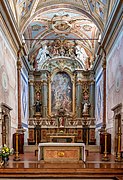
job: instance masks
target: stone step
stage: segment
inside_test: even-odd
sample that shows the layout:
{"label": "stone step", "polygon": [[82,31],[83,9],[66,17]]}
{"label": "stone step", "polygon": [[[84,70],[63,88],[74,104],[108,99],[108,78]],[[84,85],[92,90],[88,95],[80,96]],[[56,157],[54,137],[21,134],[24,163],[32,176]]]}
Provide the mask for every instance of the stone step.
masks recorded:
{"label": "stone step", "polygon": [[24,145],[24,152],[36,152],[34,151],[38,149],[38,146],[36,145]]}
{"label": "stone step", "polygon": [[100,152],[100,146],[96,145],[86,145],[85,148],[87,150],[90,152]]}

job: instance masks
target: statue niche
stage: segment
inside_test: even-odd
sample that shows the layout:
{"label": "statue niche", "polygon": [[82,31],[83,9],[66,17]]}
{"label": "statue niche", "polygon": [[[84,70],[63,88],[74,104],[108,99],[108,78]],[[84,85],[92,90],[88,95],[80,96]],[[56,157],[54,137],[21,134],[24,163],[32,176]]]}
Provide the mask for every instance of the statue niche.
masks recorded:
{"label": "statue niche", "polygon": [[42,104],[41,103],[40,92],[37,92],[36,95],[36,100],[34,104],[35,110],[35,116],[39,115],[40,117],[41,115],[41,110]]}
{"label": "statue niche", "polygon": [[88,92],[85,91],[83,94],[83,97],[84,99],[82,103],[82,113],[84,117],[86,115],[89,116],[89,110],[91,105],[89,101],[89,96]]}
{"label": "statue niche", "polygon": [[58,125],[60,128],[64,128],[65,124],[65,110],[61,107],[62,108],[58,109],[58,114],[57,112],[58,120]]}

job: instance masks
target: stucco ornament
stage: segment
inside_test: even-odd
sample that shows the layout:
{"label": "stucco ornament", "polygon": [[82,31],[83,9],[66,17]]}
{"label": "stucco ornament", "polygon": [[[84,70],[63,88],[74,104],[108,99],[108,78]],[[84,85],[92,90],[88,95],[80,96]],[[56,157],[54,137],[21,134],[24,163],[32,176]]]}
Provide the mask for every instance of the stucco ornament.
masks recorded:
{"label": "stucco ornament", "polygon": [[7,91],[8,89],[8,80],[6,72],[3,72],[2,75],[2,85],[4,90]]}
{"label": "stucco ornament", "polygon": [[68,33],[71,29],[72,25],[71,23],[72,23],[71,19],[68,14],[64,15],[60,15],[62,16],[54,15],[54,16],[51,21],[51,25],[53,30],[58,33],[64,33],[62,32],[66,33],[64,32]]}

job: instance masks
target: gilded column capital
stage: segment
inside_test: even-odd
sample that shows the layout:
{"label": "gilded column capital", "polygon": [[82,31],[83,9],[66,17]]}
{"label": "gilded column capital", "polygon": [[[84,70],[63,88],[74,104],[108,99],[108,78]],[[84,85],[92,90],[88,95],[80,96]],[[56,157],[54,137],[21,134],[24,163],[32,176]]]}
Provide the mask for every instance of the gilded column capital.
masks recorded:
{"label": "gilded column capital", "polygon": [[82,80],[77,80],[76,83],[76,85],[82,85]]}
{"label": "gilded column capital", "polygon": [[52,82],[51,77],[52,76],[48,75],[48,79],[47,79],[50,84]]}
{"label": "gilded column capital", "polygon": [[106,56],[102,61],[102,65],[103,69],[106,69]]}
{"label": "gilded column capital", "polygon": [[29,84],[32,85],[34,85],[34,80],[29,80]]}
{"label": "gilded column capital", "polygon": [[48,84],[47,80],[42,80],[42,84],[48,85],[46,84]]}
{"label": "gilded column capital", "polygon": [[17,70],[21,70],[22,66],[22,63],[20,59],[18,59],[17,62]]}
{"label": "gilded column capital", "polygon": [[94,85],[95,82],[93,78],[91,81],[90,79],[90,85]]}

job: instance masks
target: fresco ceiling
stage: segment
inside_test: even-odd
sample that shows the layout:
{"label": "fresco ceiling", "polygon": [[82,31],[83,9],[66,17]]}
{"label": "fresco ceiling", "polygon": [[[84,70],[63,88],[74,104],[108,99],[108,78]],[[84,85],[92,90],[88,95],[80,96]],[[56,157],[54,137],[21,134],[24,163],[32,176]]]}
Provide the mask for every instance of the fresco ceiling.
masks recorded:
{"label": "fresco ceiling", "polygon": [[70,59],[74,59],[76,62],[76,68],[78,68],[86,70],[91,69],[94,61],[95,46],[99,38],[100,33],[103,29],[104,24],[106,15],[105,10],[107,7],[107,0],[58,0],[18,0],[17,5],[19,9],[20,24],[21,32],[29,51],[29,59],[30,63],[32,63],[34,68],[38,68],[39,70],[44,67],[48,67],[49,59],[52,60],[55,58],[55,64],[57,57],[59,62],[59,57],[63,58],[66,63],[66,58]]}

